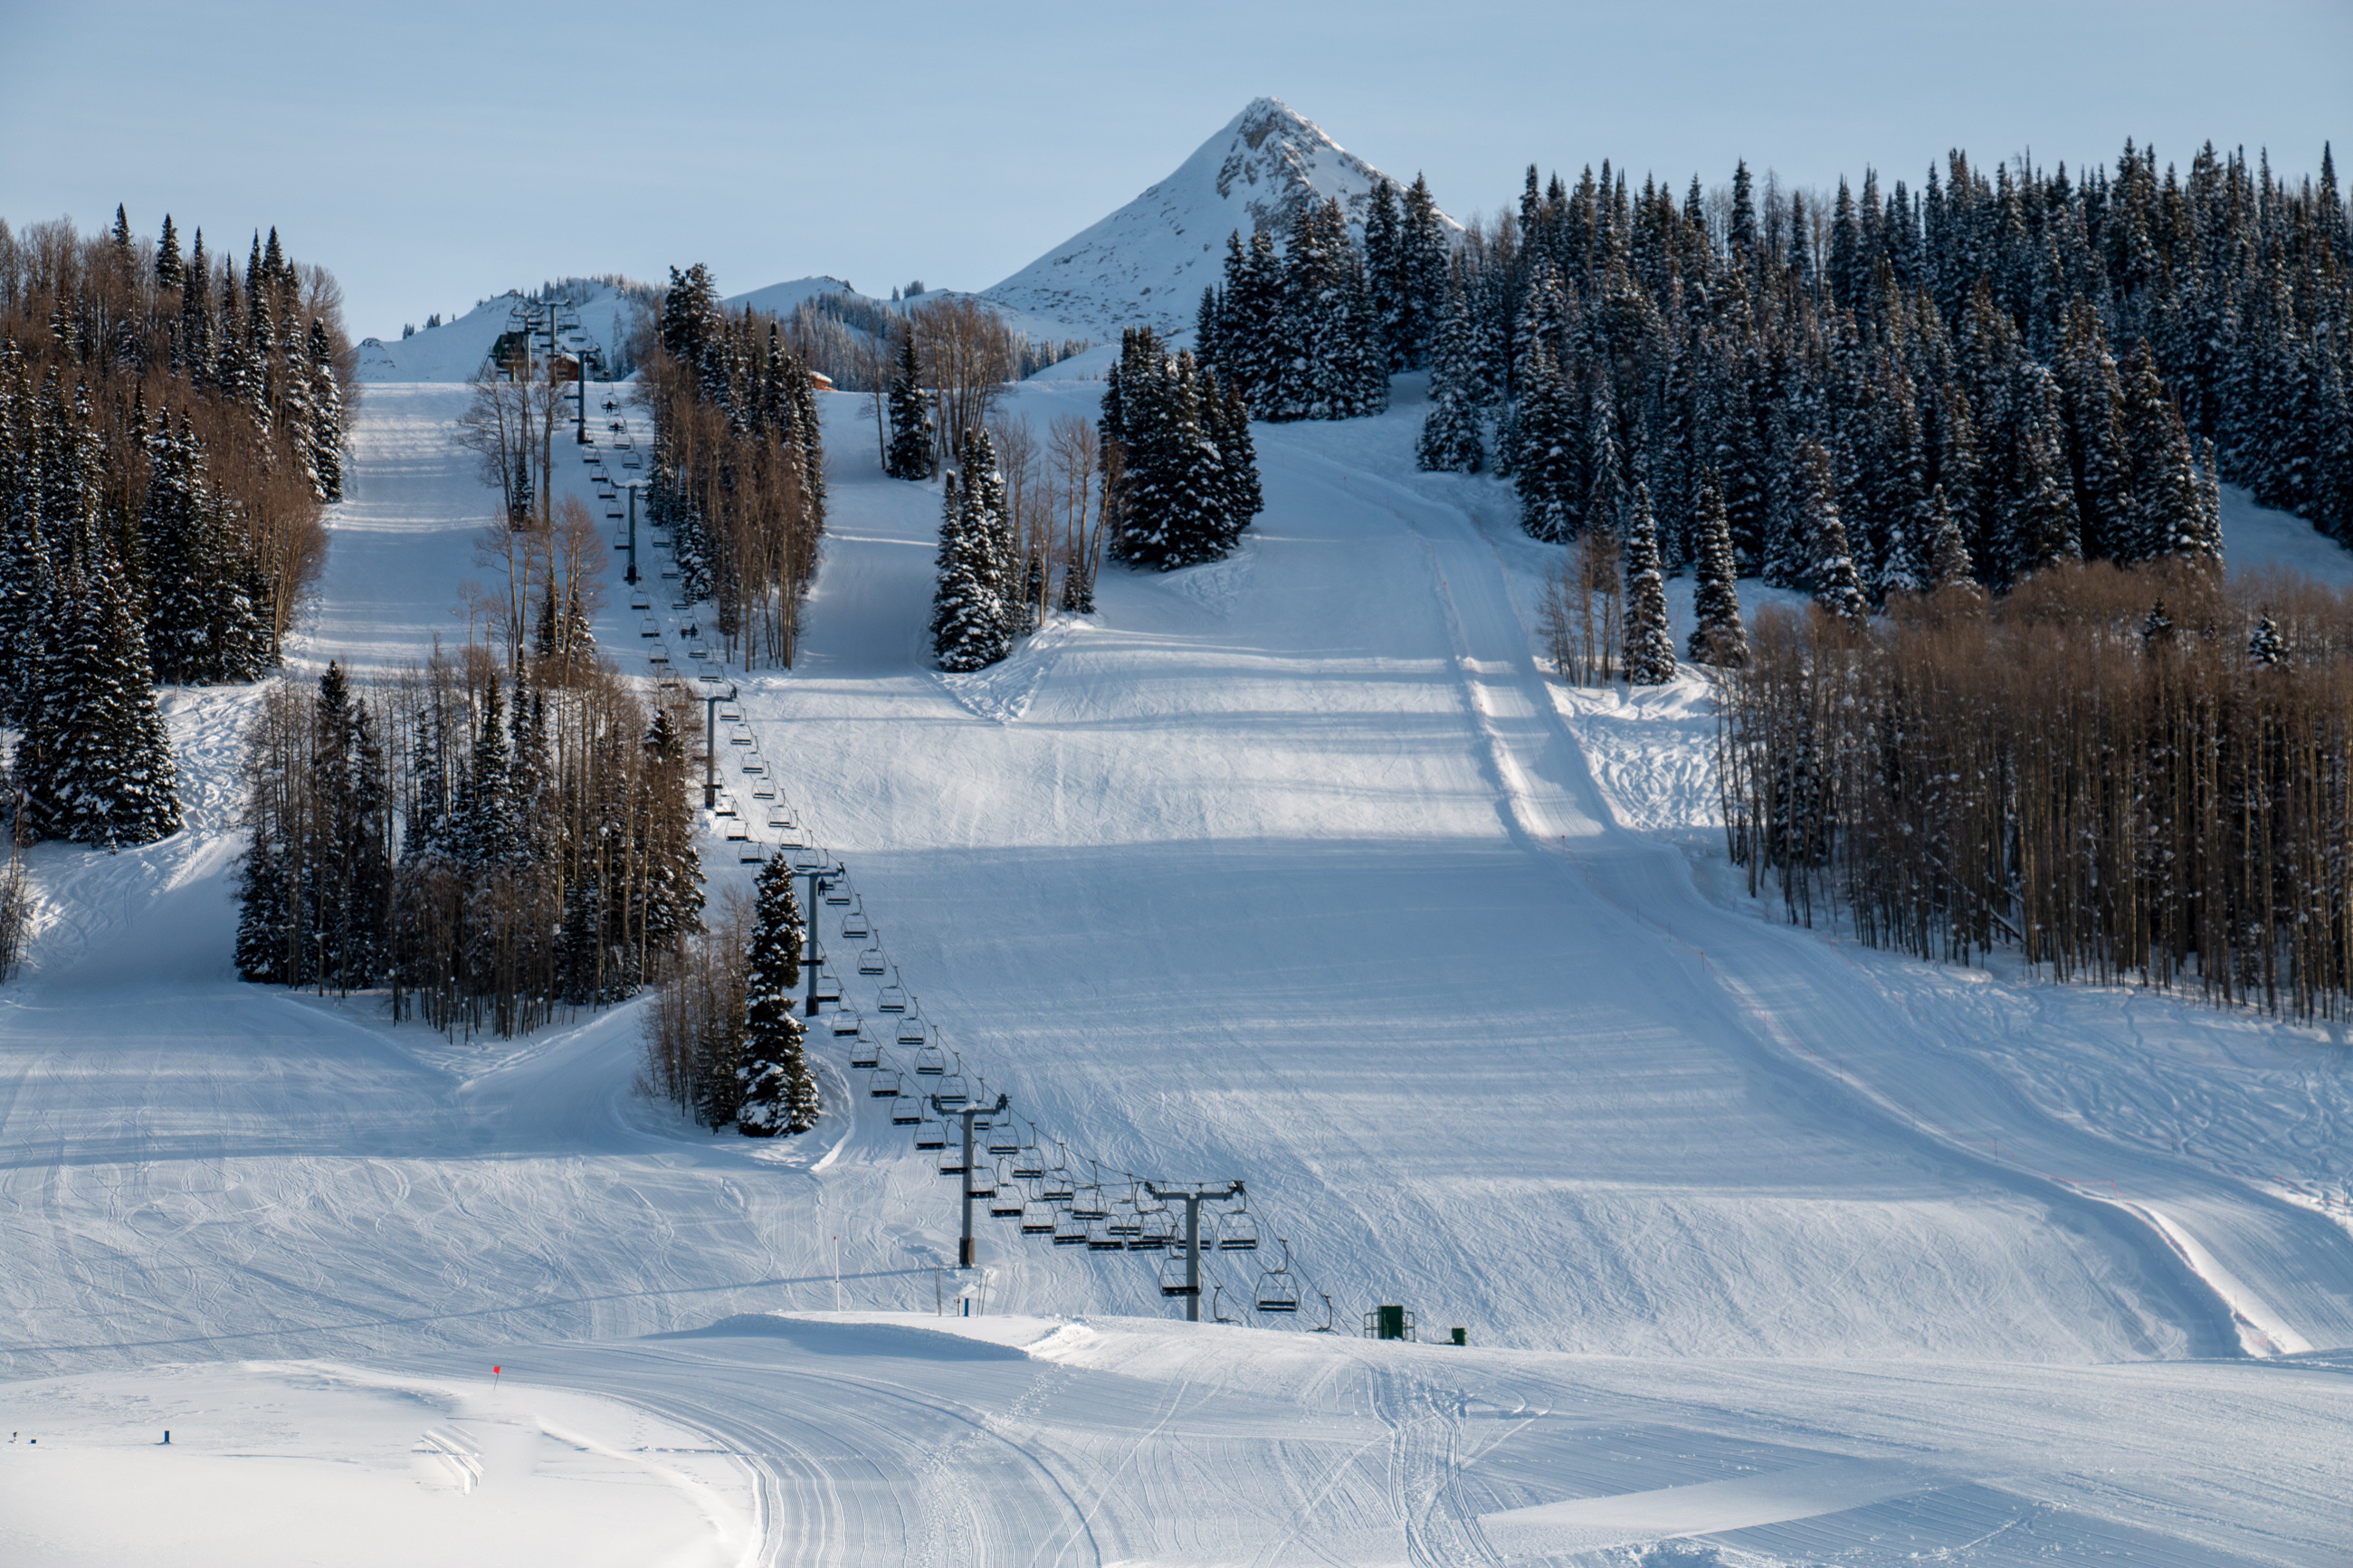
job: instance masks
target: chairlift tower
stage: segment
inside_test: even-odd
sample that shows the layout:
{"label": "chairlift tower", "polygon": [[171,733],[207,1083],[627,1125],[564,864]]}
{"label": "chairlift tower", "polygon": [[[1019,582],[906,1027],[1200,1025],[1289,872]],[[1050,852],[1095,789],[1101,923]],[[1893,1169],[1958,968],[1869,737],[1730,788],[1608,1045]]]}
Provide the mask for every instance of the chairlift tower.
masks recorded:
{"label": "chairlift tower", "polygon": [[948,1103],[948,1097],[937,1093],[926,1097],[933,1110],[944,1120],[951,1116],[962,1119],[962,1165],[957,1169],[962,1189],[959,1269],[976,1268],[976,1244],[973,1222],[973,1203],[976,1196],[971,1180],[975,1152],[975,1120],[1002,1116],[1009,1107],[1009,1098],[1001,1092],[992,1107],[967,1103],[958,1108]]}
{"label": "chairlift tower", "polygon": [[818,935],[818,915],[826,885],[837,878],[846,877],[846,867],[826,856],[807,862],[807,868],[799,874],[808,877],[809,889],[804,915],[804,967],[807,977],[805,1016],[813,1017],[819,1016],[822,999],[819,994],[818,969],[823,956]]}
{"label": "chairlift tower", "polygon": [[706,709],[706,776],[704,806],[706,810],[714,808],[717,803],[718,789],[715,768],[715,712],[717,704],[737,700],[736,688],[732,684],[723,695],[714,694],[702,698]]}
{"label": "chairlift tower", "polygon": [[1146,1181],[1145,1190],[1161,1201],[1180,1200],[1185,1204],[1185,1237],[1186,1278],[1187,1321],[1200,1321],[1200,1247],[1199,1212],[1202,1202],[1221,1202],[1244,1195],[1245,1184],[1240,1178],[1222,1183],[1165,1184]]}
{"label": "chairlift tower", "polygon": [[620,481],[617,487],[628,492],[628,543],[625,547],[629,557],[624,581],[630,586],[636,586],[640,581],[638,565],[637,527],[638,493],[648,482],[644,480]]}

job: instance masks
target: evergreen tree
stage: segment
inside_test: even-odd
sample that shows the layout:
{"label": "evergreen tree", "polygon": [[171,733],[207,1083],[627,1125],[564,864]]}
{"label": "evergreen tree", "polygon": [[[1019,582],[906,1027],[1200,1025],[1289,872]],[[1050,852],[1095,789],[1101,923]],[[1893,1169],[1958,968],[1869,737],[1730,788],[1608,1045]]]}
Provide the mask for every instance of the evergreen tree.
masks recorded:
{"label": "evergreen tree", "polygon": [[794,1008],[806,934],[789,864],[778,858],[764,864],[756,879],[753,926],[746,958],[746,1026],[738,1076],[736,1125],[747,1136],[765,1136],[807,1131],[816,1120],[816,1085],[805,1053],[805,1026]]}
{"label": "evergreen tree", "polygon": [[1445,287],[1436,356],[1431,374],[1430,407],[1417,441],[1417,465],[1426,470],[1477,473],[1485,461],[1474,388],[1479,375],[1475,326],[1459,272],[1449,277]]}
{"label": "evergreen tree", "polygon": [[1672,680],[1676,673],[1676,660],[1665,600],[1656,530],[1647,483],[1637,485],[1630,509],[1624,563],[1626,603],[1624,630],[1624,667],[1630,685],[1662,685]]}
{"label": "evergreen tree", "polygon": [[1545,340],[1534,337],[1522,362],[1521,395],[1517,416],[1518,454],[1512,477],[1520,500],[1522,528],[1533,538],[1552,542],[1567,542],[1579,533],[1583,511],[1574,489],[1585,469],[1573,449],[1567,407],[1568,391]]}
{"label": "evergreen tree", "polygon": [[1452,246],[1440,214],[1423,177],[1418,174],[1404,197],[1400,226],[1398,268],[1398,312],[1395,338],[1403,353],[1405,368],[1421,368],[1432,362],[1438,327],[1449,293]]}
{"label": "evergreen tree", "polygon": [[343,448],[347,433],[340,384],[335,374],[332,344],[323,319],[312,318],[308,336],[309,393],[308,453],[317,498],[331,504],[343,500]]}
{"label": "evergreen tree", "polygon": [[1798,449],[1800,519],[1810,545],[1811,567],[1808,576],[1816,605],[1836,616],[1860,626],[1867,618],[1868,609],[1839,510],[1830,454],[1818,443],[1808,439]]}
{"label": "evergreen tree", "polygon": [[1394,184],[1384,176],[1376,180],[1364,219],[1364,258],[1377,336],[1387,373],[1408,368],[1410,307],[1406,296],[1399,211]]}
{"label": "evergreen tree", "polygon": [[2248,653],[2249,661],[2261,668],[2274,668],[2284,661],[2286,651],[2285,642],[2273,616],[2266,610],[2262,615],[2250,638]]}
{"label": "evergreen tree", "polygon": [[1715,474],[1711,468],[1703,473],[1695,525],[1695,562],[1694,628],[1687,650],[1693,660],[1725,668],[1743,668],[1748,662],[1749,651],[1737,594],[1737,564],[1732,544],[1728,515]]}
{"label": "evergreen tree", "polygon": [[158,286],[166,289],[176,289],[183,285],[185,267],[177,236],[171,215],[165,214],[155,254],[155,274]]}
{"label": "evergreen tree", "polygon": [[32,799],[36,822],[45,835],[85,843],[126,846],[143,844],[178,831],[182,822],[176,793],[176,766],[167,732],[153,697],[143,635],[125,599],[116,563],[102,551],[53,577],[42,622],[44,649],[19,749],[19,776]]}
{"label": "evergreen tree", "polygon": [[1934,594],[1959,593],[1974,596],[1982,594],[1975,577],[1963,530],[1947,502],[1941,485],[1933,489],[1928,505],[1925,539],[1931,567],[1926,585]]}
{"label": "evergreen tree", "polygon": [[911,327],[901,327],[896,368],[888,395],[891,435],[885,470],[890,477],[903,479],[927,479],[934,475],[936,441],[930,400],[923,389],[913,333]]}
{"label": "evergreen tree", "polygon": [[684,935],[702,929],[701,912],[704,905],[701,861],[694,846],[694,816],[689,801],[692,749],[681,734],[670,709],[657,709],[641,746],[643,764],[633,817],[642,837],[635,855],[642,868],[642,946],[648,952],[666,952]]}
{"label": "evergreen tree", "polygon": [[945,489],[937,557],[938,570],[931,629],[934,657],[941,670],[967,673],[1002,660],[1010,650],[1010,610],[997,586],[999,569],[995,545],[993,521],[965,493],[973,476],[968,448],[964,455],[963,482],[952,482]]}

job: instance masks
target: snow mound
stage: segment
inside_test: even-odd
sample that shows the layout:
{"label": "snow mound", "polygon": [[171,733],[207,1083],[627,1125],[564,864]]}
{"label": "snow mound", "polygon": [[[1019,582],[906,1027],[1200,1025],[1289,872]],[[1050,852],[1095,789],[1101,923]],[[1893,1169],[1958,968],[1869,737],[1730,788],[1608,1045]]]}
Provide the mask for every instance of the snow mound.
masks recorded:
{"label": "snow mound", "polygon": [[1147,323],[1166,335],[1191,329],[1201,289],[1219,279],[1228,234],[1264,226],[1282,231],[1308,203],[1337,196],[1359,230],[1371,192],[1383,174],[1335,142],[1323,130],[1276,99],[1260,97],[1204,143],[1172,174],[1124,205],[981,293],[1002,306],[1066,323],[1101,340],[1115,339],[1122,327]]}

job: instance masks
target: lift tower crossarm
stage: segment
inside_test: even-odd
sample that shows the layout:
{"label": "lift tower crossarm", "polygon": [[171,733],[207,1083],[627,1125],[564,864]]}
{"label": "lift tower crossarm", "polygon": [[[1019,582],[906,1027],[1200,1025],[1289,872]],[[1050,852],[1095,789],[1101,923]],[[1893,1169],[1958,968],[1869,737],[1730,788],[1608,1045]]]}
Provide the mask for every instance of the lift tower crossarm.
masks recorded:
{"label": "lift tower crossarm", "polygon": [[1244,1181],[1234,1179],[1221,1183],[1172,1183],[1145,1182],[1145,1191],[1161,1201],[1180,1200],[1186,1205],[1185,1230],[1187,1321],[1199,1322],[1200,1277],[1199,1205],[1205,1201],[1224,1201],[1245,1194]]}

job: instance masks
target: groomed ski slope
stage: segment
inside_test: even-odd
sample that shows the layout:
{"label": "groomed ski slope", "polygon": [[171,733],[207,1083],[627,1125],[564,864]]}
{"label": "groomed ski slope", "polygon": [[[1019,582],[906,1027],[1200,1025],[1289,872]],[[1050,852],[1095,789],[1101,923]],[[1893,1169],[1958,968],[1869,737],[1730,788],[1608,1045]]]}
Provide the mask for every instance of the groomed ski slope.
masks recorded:
{"label": "groomed ski slope", "polygon": [[[1097,617],[1058,620],[996,670],[942,678],[923,658],[936,490],[880,479],[865,398],[827,398],[834,525],[799,668],[736,679],[785,796],[843,859],[902,977],[953,1047],[1075,1152],[1164,1177],[1240,1175],[1347,1331],[1373,1301],[1406,1301],[1432,1339],[1463,1323],[1470,1351],[1168,1323],[1145,1261],[1027,1242],[988,1220],[975,1319],[931,1316],[955,1232],[952,1188],[881,1118],[822,1034],[836,1115],[785,1148],[700,1134],[634,1095],[634,1007],[520,1042],[458,1043],[383,1024],[376,1006],[238,985],[228,968],[236,741],[251,693],[172,693],[192,808],[188,833],[119,858],[41,847],[44,928],[32,973],[0,995],[0,1405],[53,1436],[0,1459],[0,1542],[30,1500],[87,1497],[78,1561],[117,1561],[138,1542],[96,1500],[143,1475],[158,1380],[214,1378],[191,1427],[244,1453],[250,1411],[305,1408],[285,1387],[401,1386],[417,1422],[536,1423],[631,1458],[699,1445],[707,1474],[633,1484],[668,1557],[580,1519],[546,1527],[550,1562],[1450,1563],[1624,1554],[1672,1536],[1725,1562],[2006,1561],[2109,1554],[2179,1563],[2341,1562],[2341,1419],[2353,1326],[2345,1047],[2332,1037],[2165,998],[1912,964],[1788,926],[1736,890],[1712,823],[1704,688],[1571,693],[1537,668],[1527,608],[1548,552],[1518,537],[1501,486],[1410,470],[1416,395],[1380,421],[1257,429],[1270,508],[1236,561],[1161,578],[1107,573]],[[462,386],[372,385],[318,613],[298,662],[385,668],[465,631],[453,611],[488,500],[446,437]],[[427,1550],[440,1509],[526,1510],[525,1487],[463,1491],[410,1479],[370,1539]],[[383,1425],[334,1405],[301,1429],[304,1454],[384,1467]],[[1009,400],[1034,419],[1094,411],[1082,358]],[[302,1560],[237,1510],[220,1562]],[[2232,543],[2300,548],[2291,524],[2234,508]],[[616,570],[607,649],[643,668]],[[1229,1307],[1250,1290],[1261,1258],[1220,1260]],[[469,1403],[491,1362],[507,1367],[500,1415]],[[714,884],[747,870],[714,838]]]}

